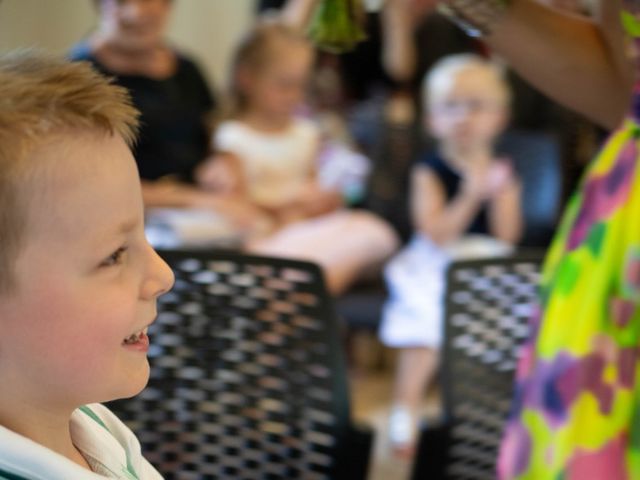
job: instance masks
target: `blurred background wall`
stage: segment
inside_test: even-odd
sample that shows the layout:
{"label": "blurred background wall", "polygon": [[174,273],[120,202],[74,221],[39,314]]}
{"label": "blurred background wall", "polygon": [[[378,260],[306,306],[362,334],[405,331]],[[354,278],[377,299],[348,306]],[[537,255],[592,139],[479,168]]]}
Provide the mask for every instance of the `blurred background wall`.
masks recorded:
{"label": "blurred background wall", "polygon": [[[170,31],[170,37],[177,47],[194,56],[205,70],[213,88],[220,90],[226,86],[226,74],[230,56],[237,41],[250,24],[255,8],[255,0],[175,0],[173,16]],[[75,43],[92,30],[96,23],[96,13],[92,0],[0,0],[0,52],[19,47],[39,47],[58,53],[64,53]]]}

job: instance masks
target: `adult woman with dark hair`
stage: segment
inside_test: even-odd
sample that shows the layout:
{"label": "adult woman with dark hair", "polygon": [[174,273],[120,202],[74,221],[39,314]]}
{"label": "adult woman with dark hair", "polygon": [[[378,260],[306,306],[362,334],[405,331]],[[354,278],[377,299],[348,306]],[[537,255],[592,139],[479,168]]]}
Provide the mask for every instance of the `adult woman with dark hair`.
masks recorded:
{"label": "adult woman with dark hair", "polygon": [[565,14],[532,0],[425,0],[445,12],[471,34],[484,36],[491,48],[503,55],[518,72],[552,97],[614,131],[601,153],[595,158],[573,198],[547,258],[543,278],[540,311],[532,323],[531,341],[525,348],[520,366],[513,413],[506,430],[498,468],[502,479],[640,479],[640,391],[638,362],[640,349],[640,96],[638,84],[633,89],[634,67],[630,47],[640,47],[640,1],[600,0],[593,20]]}
{"label": "adult woman with dark hair", "polygon": [[136,106],[141,112],[142,129],[140,142],[135,152],[141,175],[144,180],[152,181],[167,175],[174,175],[185,181],[192,181],[194,168],[208,153],[208,132],[205,124],[206,116],[214,106],[214,99],[200,70],[195,63],[168,44],[165,35],[173,1],[167,0],[96,0],[99,16],[99,28],[85,41],[75,47],[71,55],[74,60],[90,60],[99,71],[116,78],[117,82],[130,90]]}
{"label": "adult woman with dark hair", "polygon": [[[207,185],[198,185],[199,167],[209,154],[209,120],[216,103],[202,72],[194,61],[174,48],[165,37],[174,2],[170,0],[94,0],[99,16],[98,28],[85,40],[73,48],[70,55],[73,60],[89,60],[99,71],[115,78],[115,81],[129,90],[136,108],[141,112],[141,129],[138,143],[133,148],[142,181],[145,206],[210,208],[226,216],[243,228],[254,223],[259,213],[246,204],[212,189],[211,177],[216,178],[209,167]],[[220,181],[225,171],[221,169],[217,177]]]}

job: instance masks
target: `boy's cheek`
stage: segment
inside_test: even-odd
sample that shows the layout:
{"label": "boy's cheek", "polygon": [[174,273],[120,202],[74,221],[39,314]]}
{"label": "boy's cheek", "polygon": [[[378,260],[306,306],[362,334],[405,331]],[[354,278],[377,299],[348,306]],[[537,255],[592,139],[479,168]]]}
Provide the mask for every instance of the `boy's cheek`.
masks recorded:
{"label": "boy's cheek", "polygon": [[52,284],[47,288],[41,288],[35,293],[29,309],[29,322],[34,330],[34,334],[39,334],[44,340],[56,338],[62,341],[77,342],[93,328],[100,315],[120,309],[121,305],[114,301],[110,306],[105,299],[91,294],[83,289],[74,289],[72,285],[60,283],[56,285]]}

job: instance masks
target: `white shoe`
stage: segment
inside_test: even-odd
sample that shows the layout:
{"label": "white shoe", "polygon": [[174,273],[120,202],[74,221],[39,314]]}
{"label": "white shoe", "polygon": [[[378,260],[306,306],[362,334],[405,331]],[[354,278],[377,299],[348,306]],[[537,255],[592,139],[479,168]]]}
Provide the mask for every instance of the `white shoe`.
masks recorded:
{"label": "white shoe", "polygon": [[396,406],[391,409],[391,412],[389,417],[388,434],[391,445],[395,448],[403,448],[410,447],[414,441],[416,427],[414,418],[410,410],[403,406]]}

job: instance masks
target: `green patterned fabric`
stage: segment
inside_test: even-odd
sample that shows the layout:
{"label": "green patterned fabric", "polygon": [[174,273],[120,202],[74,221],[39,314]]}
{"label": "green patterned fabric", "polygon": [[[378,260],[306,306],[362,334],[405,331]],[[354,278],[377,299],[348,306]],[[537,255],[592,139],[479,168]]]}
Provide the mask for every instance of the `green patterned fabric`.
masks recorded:
{"label": "green patterned fabric", "polygon": [[[501,479],[570,480],[615,480],[640,479],[640,298],[640,88],[636,85],[633,106],[623,125],[614,133],[588,170],[579,189],[570,202],[546,262],[543,275],[540,309],[533,321],[530,341],[525,347],[519,368],[512,416],[507,426],[499,461],[499,471]],[[637,7],[622,14],[623,25],[631,37],[640,38],[640,22]]]}

